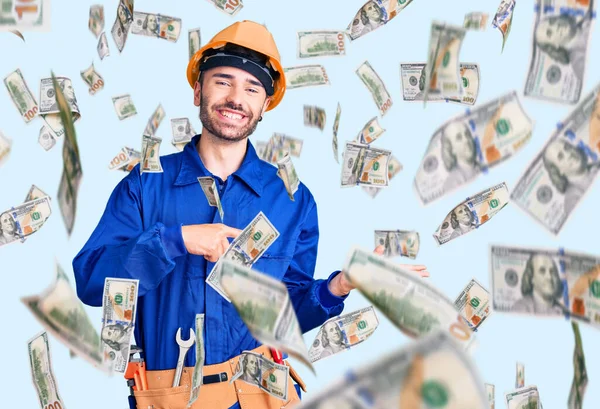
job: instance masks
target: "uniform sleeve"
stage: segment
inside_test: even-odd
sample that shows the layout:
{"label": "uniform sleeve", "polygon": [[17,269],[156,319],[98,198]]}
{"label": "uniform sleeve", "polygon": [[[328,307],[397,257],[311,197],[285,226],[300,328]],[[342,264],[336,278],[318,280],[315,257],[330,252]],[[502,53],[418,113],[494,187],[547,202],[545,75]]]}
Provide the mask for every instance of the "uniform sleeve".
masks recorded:
{"label": "uniform sleeve", "polygon": [[338,297],[329,292],[328,283],[339,271],[333,272],[328,280],[317,280],[313,279],[316,262],[319,235],[316,203],[311,197],[310,210],[303,222],[292,260],[288,269],[282,280],[286,285],[303,333],[321,325],[328,319],[338,315],[343,311],[345,297]]}
{"label": "uniform sleeve", "polygon": [[143,225],[140,175],[137,166],[129,175],[118,184],[111,195],[101,220],[85,245],[73,261],[73,266],[78,296],[86,304],[93,306],[101,306],[105,277],[111,277],[129,279],[139,279],[138,295],[142,296],[147,292],[157,287],[164,277],[174,269],[175,265],[174,259],[187,253],[181,233],[181,225],[167,227],[161,223],[157,223],[144,230]]}

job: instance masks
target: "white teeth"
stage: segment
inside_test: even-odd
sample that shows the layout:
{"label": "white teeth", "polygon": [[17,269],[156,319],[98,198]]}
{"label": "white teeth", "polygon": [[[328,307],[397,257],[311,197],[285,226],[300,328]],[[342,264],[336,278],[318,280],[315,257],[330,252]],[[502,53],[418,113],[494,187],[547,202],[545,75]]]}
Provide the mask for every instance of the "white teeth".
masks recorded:
{"label": "white teeth", "polygon": [[243,116],[238,114],[232,113],[228,111],[222,111],[221,114],[226,117],[232,119],[242,119],[243,117]]}

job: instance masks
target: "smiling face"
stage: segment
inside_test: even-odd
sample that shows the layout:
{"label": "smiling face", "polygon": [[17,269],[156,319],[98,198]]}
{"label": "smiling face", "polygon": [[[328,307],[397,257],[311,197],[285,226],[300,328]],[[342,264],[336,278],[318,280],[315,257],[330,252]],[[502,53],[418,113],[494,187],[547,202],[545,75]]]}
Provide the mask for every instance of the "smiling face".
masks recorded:
{"label": "smiling face", "polygon": [[342,340],[342,335],[337,324],[334,322],[330,322],[326,324],[325,323],[324,330],[325,335],[331,344],[340,345]]}
{"label": "smiling face", "polygon": [[552,17],[542,20],[538,25],[535,36],[537,42],[541,44],[547,44],[555,46],[564,46],[570,42],[574,37],[576,33],[576,27],[573,20],[568,16],[560,16],[556,17]]}
{"label": "smiling face", "polygon": [[533,291],[539,294],[545,299],[549,300],[553,299],[559,279],[557,266],[550,257],[543,255],[535,255],[533,259],[532,259],[533,273],[532,279]]}
{"label": "smiling face", "polygon": [[463,225],[468,225],[471,223],[472,215],[467,205],[462,205],[453,210],[453,212],[458,222]]}
{"label": "smiling face", "polygon": [[6,235],[14,235],[16,230],[16,227],[12,218],[9,213],[3,213],[0,217],[0,228],[2,233]]}
{"label": "smiling face", "polygon": [[557,167],[560,172],[567,177],[579,175],[584,172],[587,163],[585,155],[580,149],[563,140],[558,140],[551,143],[546,149],[544,153],[545,159]]}
{"label": "smiling face", "polygon": [[243,140],[253,133],[262,114],[270,101],[262,84],[252,75],[241,69],[226,66],[213,68],[205,71],[202,80],[203,84],[196,83],[195,92],[195,103],[200,105],[200,119],[204,128],[216,137],[224,141],[235,142]]}

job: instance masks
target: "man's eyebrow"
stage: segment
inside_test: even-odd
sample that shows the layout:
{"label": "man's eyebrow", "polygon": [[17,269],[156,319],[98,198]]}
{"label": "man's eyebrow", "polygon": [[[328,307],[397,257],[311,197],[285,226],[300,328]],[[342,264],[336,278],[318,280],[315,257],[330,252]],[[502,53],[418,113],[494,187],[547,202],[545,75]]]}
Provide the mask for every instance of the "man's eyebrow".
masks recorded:
{"label": "man's eyebrow", "polygon": [[[234,75],[222,73],[215,73],[211,76],[214,78],[215,77],[227,79],[233,79],[237,78]],[[249,83],[255,86],[263,87],[262,83],[258,81],[254,80],[250,78],[245,78],[245,82]]]}
{"label": "man's eyebrow", "polygon": [[264,88],[261,82],[254,80],[250,78],[246,78],[246,82],[251,84],[255,86],[258,86]]}

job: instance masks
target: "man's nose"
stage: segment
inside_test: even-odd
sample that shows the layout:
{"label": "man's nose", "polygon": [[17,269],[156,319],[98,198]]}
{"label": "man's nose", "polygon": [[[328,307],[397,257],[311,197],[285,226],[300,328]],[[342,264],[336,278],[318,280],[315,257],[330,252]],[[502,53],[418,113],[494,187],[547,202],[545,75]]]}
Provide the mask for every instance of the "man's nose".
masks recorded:
{"label": "man's nose", "polygon": [[229,93],[227,97],[227,101],[230,102],[238,108],[241,109],[242,107],[243,98],[244,86],[235,85],[230,88],[230,89]]}

